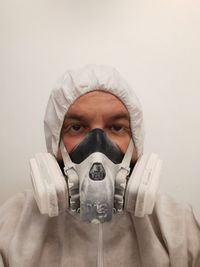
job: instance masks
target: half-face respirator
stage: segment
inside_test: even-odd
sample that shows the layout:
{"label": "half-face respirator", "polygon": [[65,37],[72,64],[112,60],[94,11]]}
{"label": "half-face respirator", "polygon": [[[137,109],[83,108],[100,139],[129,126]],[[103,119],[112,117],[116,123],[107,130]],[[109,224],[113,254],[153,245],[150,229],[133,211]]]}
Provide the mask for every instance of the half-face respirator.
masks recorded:
{"label": "half-face respirator", "polygon": [[84,140],[68,155],[62,142],[61,145],[61,151],[64,162],[64,172],[67,178],[68,186],[69,190],[70,210],[80,212],[80,216],[81,220],[91,222],[100,222],[111,221],[113,212],[118,212],[122,211],[124,204],[124,195],[126,184],[126,179],[130,171],[130,163],[133,150],[133,144],[131,140],[125,155],[124,155],[116,145],[108,138],[103,130],[99,129],[95,129],[88,133]]}
{"label": "half-face respirator", "polygon": [[72,152],[68,154],[62,141],[60,145],[61,152],[64,164],[64,176],[54,156],[49,153],[37,153],[34,158],[30,160],[31,174],[31,178],[34,191],[34,195],[41,214],[47,214],[51,217],[56,216],[61,212],[67,209],[72,213],[79,217],[83,221],[88,222],[101,223],[111,221],[113,214],[125,210],[138,217],[142,217],[147,214],[151,214],[154,206],[159,182],[159,178],[161,166],[161,161],[156,154],[142,155],[137,161],[132,171],[130,171],[131,160],[134,146],[131,138],[125,155],[120,150],[107,136],[103,130],[99,129],[95,129],[88,133],[82,142],[74,148]]}

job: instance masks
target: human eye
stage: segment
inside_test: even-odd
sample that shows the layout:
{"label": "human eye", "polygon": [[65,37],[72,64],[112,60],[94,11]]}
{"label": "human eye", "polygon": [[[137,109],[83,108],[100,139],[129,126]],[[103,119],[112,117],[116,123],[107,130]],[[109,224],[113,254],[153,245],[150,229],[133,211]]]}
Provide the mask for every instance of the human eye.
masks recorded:
{"label": "human eye", "polygon": [[79,132],[83,127],[82,125],[78,124],[74,124],[70,126],[70,130],[75,132]]}
{"label": "human eye", "polygon": [[115,124],[110,125],[110,127],[109,128],[111,133],[115,135],[121,136],[129,134],[127,135],[130,135],[131,134],[130,127],[129,128],[126,124],[122,124],[119,123]]}
{"label": "human eye", "polygon": [[115,125],[111,125],[110,128],[113,132],[121,132],[125,130],[125,127],[121,125],[117,124],[113,124]]}
{"label": "human eye", "polygon": [[75,135],[80,134],[84,132],[86,127],[84,127],[86,126],[82,124],[77,122],[78,123],[71,123],[67,125],[66,124],[63,128],[63,134]]}

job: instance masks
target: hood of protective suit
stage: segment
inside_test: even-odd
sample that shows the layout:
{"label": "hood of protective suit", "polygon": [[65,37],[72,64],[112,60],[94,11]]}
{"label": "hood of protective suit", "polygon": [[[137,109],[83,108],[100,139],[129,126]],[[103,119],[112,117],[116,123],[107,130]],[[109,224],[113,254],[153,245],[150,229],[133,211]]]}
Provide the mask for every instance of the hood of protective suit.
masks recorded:
{"label": "hood of protective suit", "polygon": [[69,70],[62,76],[53,90],[50,96],[46,110],[44,122],[44,126],[47,149],[48,152],[57,156],[60,138],[60,134],[65,115],[70,107],[78,97],[92,91],[99,90],[105,91],[114,95],[120,99],[126,107],[130,115],[130,121],[133,141],[139,157],[143,151],[143,117],[141,107],[137,97],[132,89],[121,76],[116,69],[106,66],[89,65],[85,67],[75,70]]}

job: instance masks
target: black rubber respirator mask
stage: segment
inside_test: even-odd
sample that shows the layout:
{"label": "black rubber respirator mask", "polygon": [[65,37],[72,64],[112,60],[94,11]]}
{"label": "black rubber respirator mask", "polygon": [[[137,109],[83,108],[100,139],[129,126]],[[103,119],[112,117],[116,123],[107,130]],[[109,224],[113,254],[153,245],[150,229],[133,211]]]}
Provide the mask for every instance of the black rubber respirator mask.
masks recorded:
{"label": "black rubber respirator mask", "polygon": [[73,151],[69,154],[67,152],[62,141],[60,146],[64,164],[64,172],[66,176],[66,180],[68,185],[69,195],[69,207],[71,212],[80,213],[80,220],[95,223],[103,223],[112,219],[113,212],[119,212],[123,210],[124,204],[124,197],[127,180],[128,174],[129,176],[131,159],[133,151],[133,143],[131,139],[125,154],[123,154],[120,150],[107,136],[103,130],[99,129],[95,129],[90,132],[87,135],[81,143],[75,147]]}

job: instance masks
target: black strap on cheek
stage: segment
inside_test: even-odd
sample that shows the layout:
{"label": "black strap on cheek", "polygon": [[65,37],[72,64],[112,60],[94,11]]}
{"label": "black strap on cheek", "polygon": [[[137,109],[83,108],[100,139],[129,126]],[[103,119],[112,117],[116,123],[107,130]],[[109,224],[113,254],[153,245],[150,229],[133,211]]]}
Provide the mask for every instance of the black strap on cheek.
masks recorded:
{"label": "black strap on cheek", "polygon": [[111,141],[107,136],[103,130],[101,129],[96,128],[87,134],[87,135],[81,143],[75,147],[69,155],[73,163],[79,164],[83,161],[90,155],[95,152],[100,152],[106,155],[113,163],[117,164],[121,163],[122,159],[123,159],[124,155],[118,147],[114,144]]}

